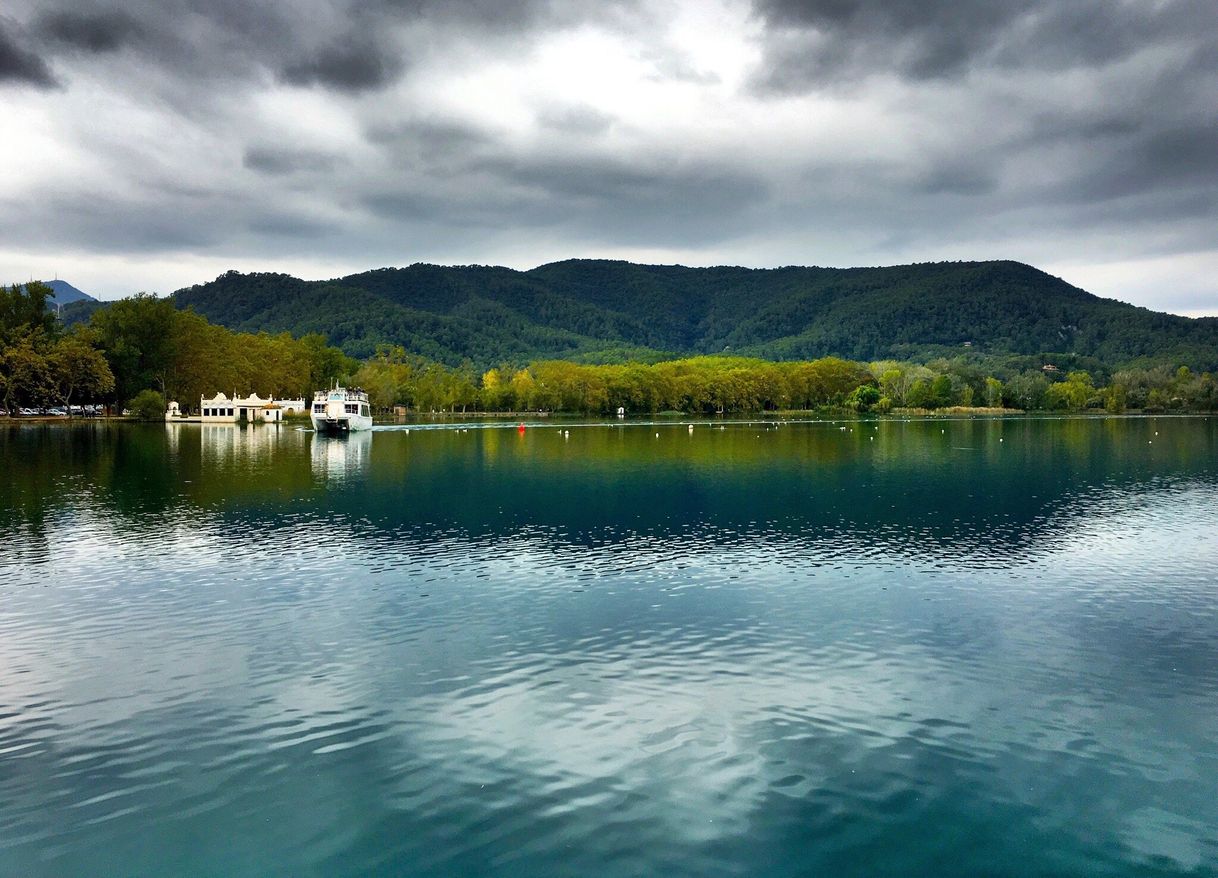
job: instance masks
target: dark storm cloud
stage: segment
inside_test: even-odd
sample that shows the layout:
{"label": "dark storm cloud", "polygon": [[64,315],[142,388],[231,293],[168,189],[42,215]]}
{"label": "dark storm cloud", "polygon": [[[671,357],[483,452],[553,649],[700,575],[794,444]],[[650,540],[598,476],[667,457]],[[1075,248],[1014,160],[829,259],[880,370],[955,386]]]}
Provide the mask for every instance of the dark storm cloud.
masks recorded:
{"label": "dark storm cloud", "polygon": [[490,141],[494,138],[486,131],[471,124],[455,120],[435,119],[399,120],[391,123],[378,123],[367,128],[365,135],[369,142],[393,148],[427,152],[435,150],[448,149],[459,153],[466,148],[477,147]]}
{"label": "dark storm cloud", "polygon": [[[217,80],[257,87],[265,81],[268,74],[293,84],[332,87],[341,91],[356,91],[388,83],[402,69],[382,31],[381,23],[350,15],[348,5],[317,0],[291,5],[257,0],[167,0],[124,3],[51,1],[30,16],[31,30],[45,53],[58,59],[69,54],[92,56],[97,69],[117,86],[154,79],[157,90],[186,105],[194,95],[206,95]],[[127,49],[131,63],[118,67],[105,57]],[[92,71],[87,57],[76,60],[75,72],[87,77]]]}
{"label": "dark storm cloud", "polygon": [[36,20],[34,30],[41,37],[49,42],[73,47],[89,53],[103,53],[116,51],[138,39],[143,30],[138,21],[125,11],[117,9],[86,10],[62,9],[42,14]]}
{"label": "dark storm cloud", "polygon": [[220,198],[171,200],[156,200],[134,197],[115,199],[102,192],[90,192],[84,197],[78,192],[52,192],[20,206],[27,215],[40,217],[36,228],[6,227],[6,241],[38,246],[55,245],[69,248],[84,240],[94,251],[151,255],[171,250],[200,250],[223,241],[228,232],[226,225],[234,213],[248,209],[246,205],[231,199],[222,204]]}
{"label": "dark storm cloud", "polygon": [[373,193],[364,200],[368,207],[381,217],[414,220],[442,217],[444,222],[489,228],[556,227],[589,240],[657,246],[683,246],[721,240],[743,230],[769,195],[761,178],[724,166],[704,165],[655,169],[602,157],[490,156],[467,163],[460,172],[473,182],[466,198],[439,200],[423,191]]}
{"label": "dark storm cloud", "polygon": [[[1086,203],[1101,202],[1158,191],[1166,203],[1177,204],[1178,199],[1167,200],[1173,191],[1184,190],[1188,198],[1194,200],[1208,191],[1211,201],[1218,192],[1218,128],[1208,122],[1169,127],[1115,140],[1078,171],[1072,182],[1042,195],[1048,201],[1068,200]],[[1142,204],[1140,210],[1154,214],[1153,205]]]}
{"label": "dark storm cloud", "polygon": [[334,232],[335,228],[329,223],[302,217],[295,214],[279,212],[271,212],[263,214],[255,213],[246,224],[246,228],[253,233],[282,239],[306,242],[323,237]]}
{"label": "dark storm cloud", "polygon": [[354,36],[310,52],[304,59],[287,64],[280,71],[280,79],[295,85],[318,85],[351,93],[382,88],[396,80],[406,66],[403,59],[390,48],[381,46],[367,36]]}
{"label": "dark storm cloud", "polygon": [[159,90],[202,91],[212,79],[260,85],[267,76],[291,85],[355,94],[381,89],[397,81],[408,69],[412,50],[427,52],[438,33],[488,42],[508,42],[538,28],[563,26],[592,18],[610,19],[626,2],[557,4],[548,0],[474,0],[470,2],[433,2],[429,0],[304,0],[291,4],[262,0],[141,0],[119,3],[102,0],[52,0],[33,9],[25,17],[39,52],[49,56],[47,61],[12,36],[12,26],[0,29],[0,76],[49,87],[57,81],[50,71],[56,57],[70,51],[99,57],[129,48],[138,59],[134,69],[106,68],[109,76],[157,74]]}
{"label": "dark storm cloud", "polygon": [[[1214,121],[1214,95],[1218,93],[1218,3],[1196,0],[1132,3],[1095,0],[1061,3],[1048,0],[925,0],[916,4],[886,0],[754,0],[754,13],[763,23],[763,62],[752,83],[764,95],[830,91],[839,98],[901,92],[919,109],[933,113],[922,124],[949,138],[936,138],[932,153],[911,146],[874,175],[892,190],[904,179],[909,190],[932,199],[945,195],[976,201],[982,223],[1042,208],[1039,219],[1073,229],[1159,228],[1206,250],[1213,244],[1179,230],[1218,200],[1218,128]],[[925,235],[930,227],[925,223],[903,234]]]}
{"label": "dark storm cloud", "polygon": [[788,93],[886,72],[913,80],[952,79],[979,68],[1016,69],[1063,69],[1099,66],[1129,57],[1141,48],[1212,33],[1218,25],[1218,6],[1210,0],[1166,0],[1157,4],[1083,0],[1063,4],[1057,0],[917,0],[755,0],[754,11],[766,27],[766,58],[756,83],[764,89]]}
{"label": "dark storm cloud", "polygon": [[44,89],[56,88],[59,84],[45,60],[30,48],[27,42],[23,39],[15,22],[10,19],[0,16],[0,86],[7,84],[22,84]]}
{"label": "dark storm cloud", "polygon": [[942,194],[968,196],[976,196],[992,193],[999,184],[999,176],[996,169],[990,166],[968,161],[939,165],[924,173],[917,181],[914,188],[919,191],[932,195]]}
{"label": "dark storm cloud", "polygon": [[611,22],[620,14],[634,10],[640,5],[636,0],[460,0],[358,0],[352,6],[358,13],[377,20],[424,21],[440,28],[482,35],[488,34],[509,37],[544,28],[561,28],[589,21]]}
{"label": "dark storm cloud", "polygon": [[372,125],[363,133],[368,142],[379,149],[391,166],[397,169],[427,173],[437,179],[460,178],[468,172],[469,163],[495,151],[498,139],[493,131],[463,121],[448,119],[417,119]]}

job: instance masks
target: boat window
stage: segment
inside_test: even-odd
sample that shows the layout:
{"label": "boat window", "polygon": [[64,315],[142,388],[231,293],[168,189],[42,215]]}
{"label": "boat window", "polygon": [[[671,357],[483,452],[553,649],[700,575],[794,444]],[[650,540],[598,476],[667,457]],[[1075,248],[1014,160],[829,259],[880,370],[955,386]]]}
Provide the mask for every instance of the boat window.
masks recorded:
{"label": "boat window", "polygon": [[315,413],[325,413],[325,404],[315,404],[313,408]]}
{"label": "boat window", "polygon": [[344,405],[345,413],[350,414],[358,414],[358,407],[356,404],[348,403]]}
{"label": "boat window", "polygon": [[360,414],[365,417],[369,414],[367,405],[360,405]]}

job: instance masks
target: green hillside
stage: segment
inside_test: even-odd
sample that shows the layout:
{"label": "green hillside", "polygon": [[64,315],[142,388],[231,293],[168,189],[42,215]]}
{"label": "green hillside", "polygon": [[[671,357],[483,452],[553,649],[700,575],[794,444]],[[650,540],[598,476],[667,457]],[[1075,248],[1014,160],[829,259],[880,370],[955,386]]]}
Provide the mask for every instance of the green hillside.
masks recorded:
{"label": "green hillside", "polygon": [[1196,369],[1218,369],[1218,318],[1193,319],[1158,313],[1094,296],[1032,267],[1015,262],[941,263],[875,268],[835,269],[804,267],[764,269],[651,266],[617,261],[569,260],[522,272],[500,267],[415,265],[398,269],[380,269],[330,281],[305,281],[285,275],[226,273],[212,282],[177,291],[174,301],[234,330],[325,334],[352,356],[367,357],[381,343],[400,344],[412,352],[453,365],[467,359],[479,365],[553,358],[606,362],[680,354],[732,353],[781,360],[835,355],[855,359],[916,359],[961,352],[966,342],[975,354],[1058,354],[1094,358],[1114,366],[1135,361],[1185,363]]}

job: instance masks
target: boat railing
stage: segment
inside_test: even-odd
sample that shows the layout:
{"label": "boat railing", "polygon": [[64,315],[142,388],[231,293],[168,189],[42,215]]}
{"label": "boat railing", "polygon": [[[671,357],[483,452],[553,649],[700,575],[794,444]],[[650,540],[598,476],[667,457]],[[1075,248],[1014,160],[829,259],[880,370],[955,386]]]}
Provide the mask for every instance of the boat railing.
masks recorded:
{"label": "boat railing", "polygon": [[338,388],[325,391],[316,391],[314,395],[314,401],[343,401],[364,402],[368,401],[368,394],[361,388]]}

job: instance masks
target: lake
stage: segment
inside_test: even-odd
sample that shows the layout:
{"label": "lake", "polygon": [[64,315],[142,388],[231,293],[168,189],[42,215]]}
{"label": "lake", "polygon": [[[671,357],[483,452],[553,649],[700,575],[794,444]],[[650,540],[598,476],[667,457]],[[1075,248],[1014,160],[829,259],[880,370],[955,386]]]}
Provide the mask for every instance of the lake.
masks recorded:
{"label": "lake", "polygon": [[1218,875],[1218,417],[795,422],[789,423],[536,424],[527,428],[396,429],[329,439],[292,427],[90,424],[0,428],[0,876],[847,876]]}

